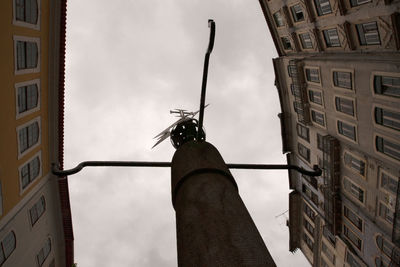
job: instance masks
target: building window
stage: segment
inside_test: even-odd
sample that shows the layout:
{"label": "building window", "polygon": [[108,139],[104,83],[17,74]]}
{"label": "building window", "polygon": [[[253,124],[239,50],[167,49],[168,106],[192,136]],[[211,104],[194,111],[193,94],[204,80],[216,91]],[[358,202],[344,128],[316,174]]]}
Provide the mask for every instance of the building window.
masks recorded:
{"label": "building window", "polygon": [[362,240],[351,230],[345,225],[343,225],[343,230],[344,234],[351,242],[352,243],[360,250],[361,250],[362,244]]}
{"label": "building window", "polygon": [[25,22],[31,24],[37,24],[38,22],[38,5],[37,0],[14,0],[15,6],[15,17],[17,21],[20,21]]}
{"label": "building window", "polygon": [[277,12],[273,14],[274,20],[276,24],[277,27],[280,27],[285,25],[284,22],[282,15],[280,11]]}
{"label": "building window", "polygon": [[379,249],[390,258],[392,257],[392,253],[394,248],[394,244],[393,246],[392,244],[382,237],[382,235],[377,235],[376,238],[376,244]]}
{"label": "building window", "polygon": [[311,192],[311,199],[313,203],[314,203],[317,207],[319,203],[319,199],[317,194],[313,192]]}
{"label": "building window", "polygon": [[310,149],[309,149],[300,143],[298,143],[298,149],[299,155],[303,158],[308,162],[310,162]]}
{"label": "building window", "polygon": [[305,233],[303,233],[303,239],[306,244],[311,251],[313,251],[313,242],[309,236]]}
{"label": "building window", "polygon": [[43,264],[50,253],[51,251],[51,242],[50,238],[48,238],[45,243],[44,245],[37,255],[37,261],[39,265],[39,266],[43,266]]}
{"label": "building window", "polygon": [[281,39],[283,46],[284,50],[292,50],[292,46],[289,38],[287,37],[281,37]]}
{"label": "building window", "polygon": [[309,218],[314,222],[316,217],[316,213],[306,204],[304,202],[304,211],[305,213],[308,217]]}
{"label": "building window", "polygon": [[366,23],[358,24],[356,26],[360,43],[360,45],[378,45],[380,44],[380,40],[377,23],[375,22],[370,22]]}
{"label": "building window", "polygon": [[17,41],[17,53],[16,51],[17,59],[17,70],[28,69],[33,69],[37,67],[38,63],[38,46],[36,42],[22,41]]}
{"label": "building window", "polygon": [[323,136],[317,133],[317,146],[319,150],[323,151]]}
{"label": "building window", "polygon": [[364,190],[352,182],[347,178],[344,178],[343,181],[343,186],[345,190],[346,191],[355,198],[362,203],[364,203]]}
{"label": "building window", "polygon": [[378,107],[375,107],[375,122],[380,125],[399,131],[400,131],[400,112],[392,111]]}
{"label": "building window", "polygon": [[15,249],[16,247],[16,239],[15,234],[12,230],[11,232],[9,232],[1,242],[0,250],[0,265],[2,265],[10,256]]}
{"label": "building window", "polygon": [[354,101],[350,99],[341,97],[335,97],[335,106],[337,111],[352,116],[354,116]]}
{"label": "building window", "polygon": [[294,109],[296,113],[301,114],[303,113],[303,107],[300,102],[294,101],[296,102],[293,102]]}
{"label": "building window", "polygon": [[24,86],[18,87],[18,114],[20,114],[35,108],[38,106],[38,95],[39,95],[37,83]]}
{"label": "building window", "polygon": [[349,265],[351,267],[361,267],[366,265],[362,264],[361,264],[357,257],[353,254],[351,253],[349,249],[347,249],[346,257],[346,261]]}
{"label": "building window", "polygon": [[326,242],[322,242],[322,251],[324,254],[330,261],[334,266],[335,264],[335,256],[333,252],[331,251],[325,243]]}
{"label": "building window", "polygon": [[390,175],[385,172],[381,171],[380,176],[380,187],[388,192],[392,193],[395,197],[397,195],[398,185],[398,178],[396,178]]}
{"label": "building window", "polygon": [[394,159],[399,160],[400,160],[400,144],[383,138],[384,137],[376,136],[376,147],[377,151],[382,153]]}
{"label": "building window", "polygon": [[290,7],[292,15],[294,22],[304,21],[304,14],[301,6],[299,5],[301,4],[297,4],[295,5]]}
{"label": "building window", "polygon": [[340,47],[340,42],[337,30],[336,28],[332,28],[332,29],[323,30],[323,36],[324,34],[325,42],[327,47]]}
{"label": "building window", "polygon": [[337,123],[337,125],[338,133],[354,141],[356,141],[356,127],[352,125],[346,123],[338,120]]}
{"label": "building window", "polygon": [[371,0],[350,0],[351,6],[353,7],[357,6],[371,2],[373,1]]}
{"label": "building window", "polygon": [[33,122],[28,124],[28,125],[18,129],[19,143],[19,153],[20,155],[35,145],[38,144],[39,140],[39,121],[37,120]]}
{"label": "building window", "polygon": [[302,174],[302,177],[309,183],[317,190],[318,190],[318,182],[316,178],[314,177],[309,176],[304,174]]}
{"label": "building window", "polygon": [[386,76],[379,75],[375,75],[374,78],[374,91],[377,95],[378,94],[395,97],[400,97],[400,77]]}
{"label": "building window", "polygon": [[313,48],[311,37],[309,33],[304,33],[299,35],[300,37],[301,42],[303,49],[308,49]]}
{"label": "building window", "polygon": [[311,198],[312,193],[310,188],[306,186],[307,185],[303,183],[302,186],[302,191],[310,200]]}
{"label": "building window", "polygon": [[289,77],[295,77],[297,74],[297,69],[296,65],[288,65],[288,73]]}
{"label": "building window", "polygon": [[21,186],[22,190],[24,189],[35,180],[35,179],[39,177],[41,170],[40,156],[38,155],[31,160],[20,168],[20,172]]}
{"label": "building window", "polygon": [[291,84],[290,86],[292,95],[296,96],[297,97],[301,97],[301,89],[299,85]]}
{"label": "building window", "polygon": [[320,125],[321,126],[325,127],[325,125],[324,114],[321,113],[314,110],[311,110],[311,117],[312,121]]}
{"label": "building window", "polygon": [[308,93],[309,93],[309,97],[310,101],[319,105],[323,105],[322,94],[322,92],[321,91],[309,90]]}
{"label": "building window", "polygon": [[344,160],[345,166],[349,168],[359,174],[363,176],[365,176],[366,172],[366,163],[365,161],[358,158],[347,152],[345,152],[344,155]]}
{"label": "building window", "polygon": [[304,218],[303,220],[305,229],[312,235],[310,236],[314,236],[314,227]]}
{"label": "building window", "polygon": [[306,127],[298,123],[297,126],[297,132],[298,136],[302,138],[308,142],[309,142],[309,129]]}
{"label": "building window", "polygon": [[381,202],[379,202],[379,217],[383,218],[382,219],[390,224],[393,224],[394,220],[394,211],[393,211],[383,203]]}
{"label": "building window", "polygon": [[348,207],[344,206],[344,216],[351,222],[362,232],[363,222],[361,218],[357,216],[354,212],[349,209]]}
{"label": "building window", "polygon": [[332,9],[329,0],[314,0],[314,1],[317,11],[318,16],[321,16],[332,13]]}
{"label": "building window", "polygon": [[320,79],[319,72],[318,68],[307,68],[305,69],[306,73],[306,77],[307,81],[316,83],[320,83]]}
{"label": "building window", "polygon": [[333,71],[333,78],[334,86],[348,89],[352,90],[352,73],[350,72],[337,71]]}
{"label": "building window", "polygon": [[33,226],[45,212],[45,199],[43,195],[34,205],[29,211],[31,220],[31,225]]}

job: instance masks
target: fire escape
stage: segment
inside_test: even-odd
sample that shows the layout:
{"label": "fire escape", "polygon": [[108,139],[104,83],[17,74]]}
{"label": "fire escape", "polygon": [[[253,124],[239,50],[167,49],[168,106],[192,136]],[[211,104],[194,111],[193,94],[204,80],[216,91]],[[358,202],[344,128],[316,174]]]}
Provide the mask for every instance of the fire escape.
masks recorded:
{"label": "fire escape", "polygon": [[324,189],[323,191],[324,195],[324,199],[325,225],[333,236],[338,235],[341,231],[341,210],[340,187],[340,144],[338,140],[330,135],[323,136],[323,173]]}
{"label": "fire escape", "polygon": [[295,100],[293,104],[298,117],[298,121],[306,125],[311,123],[310,117],[309,106],[307,95],[306,84],[304,78],[303,72],[303,68],[301,65],[299,60],[290,60],[288,66],[289,74],[292,80],[291,90]]}

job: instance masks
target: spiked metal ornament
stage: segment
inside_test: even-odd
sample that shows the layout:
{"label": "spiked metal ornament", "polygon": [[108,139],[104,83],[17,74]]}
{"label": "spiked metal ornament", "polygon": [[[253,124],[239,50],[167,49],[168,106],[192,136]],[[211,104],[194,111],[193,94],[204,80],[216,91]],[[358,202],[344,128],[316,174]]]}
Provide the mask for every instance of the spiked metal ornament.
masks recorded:
{"label": "spiked metal ornament", "polygon": [[[185,122],[189,121],[193,121],[195,116],[201,111],[199,110],[195,112],[189,112],[183,109],[175,109],[170,111],[170,114],[179,114],[175,117],[179,117],[179,119],[153,138],[154,139],[158,138],[157,139],[157,141],[152,148],[153,148],[169,137],[171,136],[171,132],[179,125],[180,125]],[[208,104],[204,106],[206,107],[210,104]],[[173,141],[172,144],[175,146]]]}

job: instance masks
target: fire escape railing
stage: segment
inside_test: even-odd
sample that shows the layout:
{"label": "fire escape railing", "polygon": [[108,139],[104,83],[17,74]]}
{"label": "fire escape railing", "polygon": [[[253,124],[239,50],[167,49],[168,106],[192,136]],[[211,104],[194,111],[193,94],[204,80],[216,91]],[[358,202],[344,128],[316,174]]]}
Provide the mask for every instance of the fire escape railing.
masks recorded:
{"label": "fire escape railing", "polygon": [[324,196],[324,209],[326,225],[329,231],[334,235],[338,235],[341,230],[341,211],[340,188],[340,144],[338,140],[330,135],[323,136],[323,165],[322,172],[324,184],[324,188],[323,192]]}
{"label": "fire escape railing", "polygon": [[298,92],[292,92],[295,100],[293,104],[298,117],[299,122],[306,124],[310,124],[311,120],[310,119],[309,104],[307,95],[306,84],[304,79],[303,68],[300,64],[298,60],[290,60],[288,68],[290,76],[292,80],[292,89]]}

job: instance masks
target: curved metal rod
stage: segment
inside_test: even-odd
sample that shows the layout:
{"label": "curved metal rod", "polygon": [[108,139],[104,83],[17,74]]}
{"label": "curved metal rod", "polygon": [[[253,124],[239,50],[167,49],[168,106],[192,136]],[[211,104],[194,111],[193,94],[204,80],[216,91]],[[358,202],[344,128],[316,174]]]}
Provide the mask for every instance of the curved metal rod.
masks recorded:
{"label": "curved metal rod", "polygon": [[[58,166],[54,162],[52,165],[52,173],[57,176],[62,177],[75,174],[82,170],[85,167],[149,167],[171,167],[171,162],[156,162],[134,161],[84,161],[79,164],[74,168],[67,170],[60,170]],[[318,168],[318,166],[314,164],[314,170],[312,171],[293,165],[277,164],[227,164],[228,168],[233,169],[290,169],[295,170],[303,174],[311,176],[319,176],[322,174],[322,170]]]}
{"label": "curved metal rod", "polygon": [[[200,107],[199,116],[199,129],[202,129],[203,125],[204,113],[205,105],[206,89],[208,73],[208,68],[210,55],[213,49],[215,37],[215,23],[212,19],[208,20],[208,25],[210,29],[210,36],[209,43],[205,57],[203,72],[202,86],[201,91]],[[197,140],[200,140],[201,130],[198,130],[197,136]]]}

